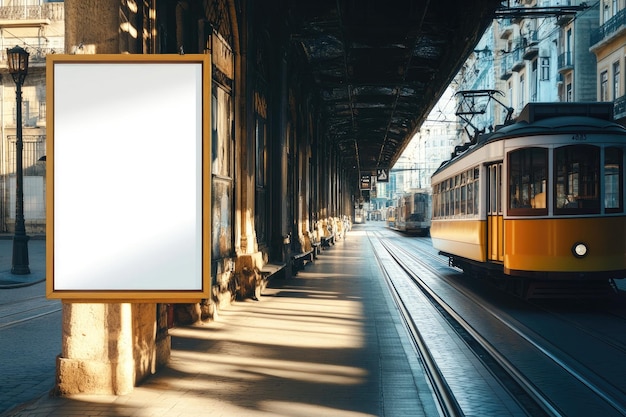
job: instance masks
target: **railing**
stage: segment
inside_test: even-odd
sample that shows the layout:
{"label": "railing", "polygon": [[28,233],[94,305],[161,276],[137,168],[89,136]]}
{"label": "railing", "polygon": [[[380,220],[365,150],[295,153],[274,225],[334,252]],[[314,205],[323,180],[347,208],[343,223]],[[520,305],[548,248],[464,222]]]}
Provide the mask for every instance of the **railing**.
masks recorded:
{"label": "railing", "polygon": [[626,26],[626,9],[622,9],[614,16],[607,21],[601,26],[593,31],[591,35],[591,45],[594,45],[600,42],[604,39],[611,36],[611,35],[615,34]]}
{"label": "railing", "polygon": [[510,53],[512,70],[517,72],[518,71],[525,66],[524,60],[523,57],[523,45],[520,43],[518,43],[515,48]]}
{"label": "railing", "polygon": [[530,31],[529,31],[528,35],[524,37],[522,42],[525,47],[528,47],[537,44],[539,40],[539,35],[537,30],[532,30]]}
{"label": "railing", "polygon": [[618,119],[622,118],[626,116],[626,96],[622,96],[614,100],[614,119]]}
{"label": "railing", "polygon": [[48,19],[52,21],[60,21],[64,20],[64,3],[47,3],[42,5],[22,6],[8,6],[0,7],[0,20],[23,20],[44,19]]}
{"label": "railing", "polygon": [[572,67],[573,65],[572,55],[571,52],[566,52],[559,55],[557,61],[557,70],[559,70],[565,68]]}
{"label": "railing", "polygon": [[500,78],[503,79],[508,79],[512,74],[511,75],[512,69],[512,57],[509,53],[503,56],[503,57],[500,68]]}
{"label": "railing", "polygon": [[[65,52],[63,48],[42,48],[29,46],[25,48],[29,53],[29,60],[31,64],[45,62],[46,56],[50,54],[56,54]],[[7,67],[7,56],[6,49],[0,49],[0,66]]]}

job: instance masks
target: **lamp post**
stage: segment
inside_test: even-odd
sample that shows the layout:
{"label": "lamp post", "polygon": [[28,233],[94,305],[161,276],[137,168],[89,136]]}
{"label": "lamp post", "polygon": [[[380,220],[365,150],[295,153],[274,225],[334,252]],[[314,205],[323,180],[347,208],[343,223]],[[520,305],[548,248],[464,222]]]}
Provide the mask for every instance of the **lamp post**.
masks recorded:
{"label": "lamp post", "polygon": [[16,193],[16,210],[15,233],[13,241],[12,274],[21,275],[30,274],[28,252],[28,242],[29,238],[26,234],[24,215],[23,176],[22,156],[23,152],[22,127],[22,94],[21,89],[28,72],[29,56],[29,52],[18,46],[7,50],[8,69],[16,85]]}

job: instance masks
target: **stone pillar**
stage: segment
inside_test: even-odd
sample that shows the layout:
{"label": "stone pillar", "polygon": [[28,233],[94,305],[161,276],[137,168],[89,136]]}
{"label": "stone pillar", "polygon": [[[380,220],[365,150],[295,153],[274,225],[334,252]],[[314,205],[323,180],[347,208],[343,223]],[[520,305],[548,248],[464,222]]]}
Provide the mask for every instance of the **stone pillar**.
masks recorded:
{"label": "stone pillar", "polygon": [[63,303],[63,323],[62,350],[57,360],[57,379],[56,392],[60,395],[76,394],[80,393],[121,395],[132,391],[136,383],[144,377],[155,372],[157,359],[156,338],[156,304],[136,304],[122,303],[102,304],[80,303]]}

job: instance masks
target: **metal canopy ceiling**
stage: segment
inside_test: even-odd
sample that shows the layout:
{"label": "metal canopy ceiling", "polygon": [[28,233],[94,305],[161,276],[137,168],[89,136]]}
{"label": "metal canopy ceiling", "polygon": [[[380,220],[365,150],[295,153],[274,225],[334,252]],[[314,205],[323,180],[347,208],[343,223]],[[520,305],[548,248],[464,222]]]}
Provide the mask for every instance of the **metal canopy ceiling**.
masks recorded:
{"label": "metal canopy ceiling", "polygon": [[345,164],[350,164],[357,171],[375,173],[377,169],[392,167],[414,134],[428,115],[480,38],[501,2],[494,0],[424,0],[420,1],[400,0],[290,0],[291,39],[302,51],[319,93],[324,114],[325,134],[339,146]]}

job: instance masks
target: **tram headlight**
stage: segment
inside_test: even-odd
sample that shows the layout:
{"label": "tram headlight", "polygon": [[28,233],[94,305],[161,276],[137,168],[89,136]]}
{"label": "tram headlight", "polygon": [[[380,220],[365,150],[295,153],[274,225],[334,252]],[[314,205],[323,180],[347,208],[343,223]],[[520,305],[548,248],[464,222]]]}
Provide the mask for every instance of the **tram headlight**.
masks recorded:
{"label": "tram headlight", "polygon": [[586,244],[582,242],[578,242],[573,245],[571,250],[572,250],[573,255],[577,258],[581,258],[585,257],[588,253],[588,248]]}

